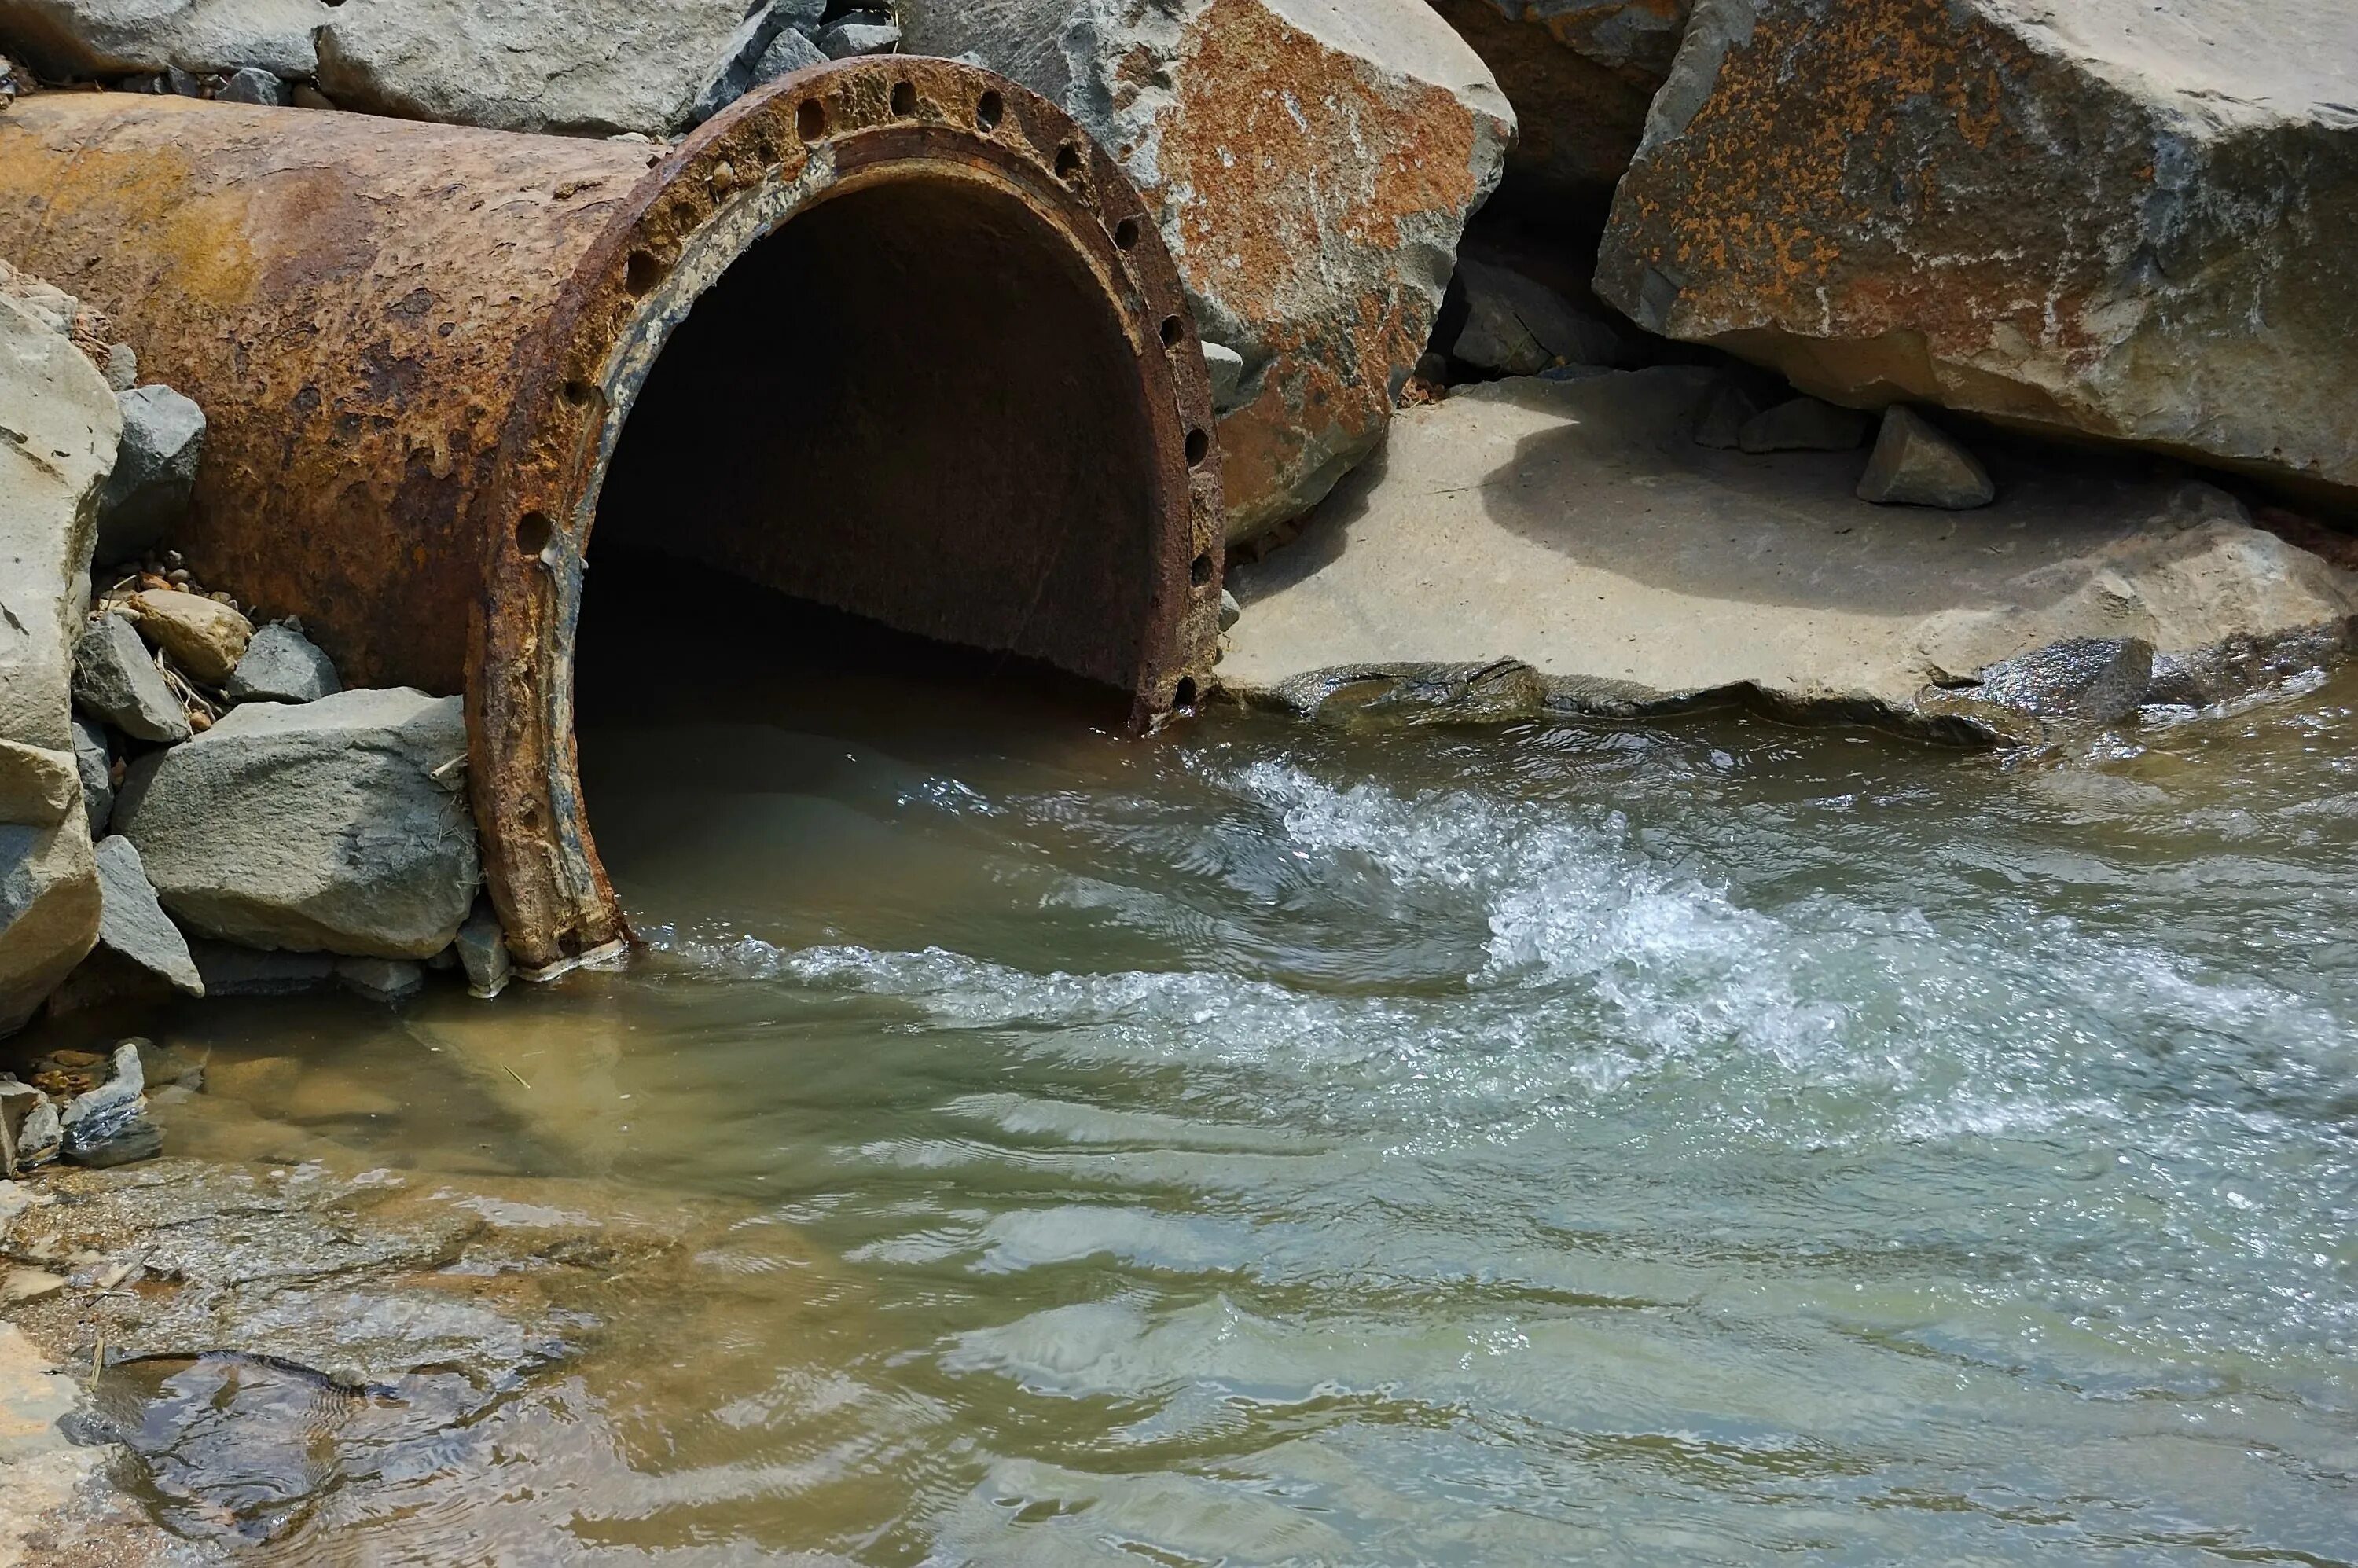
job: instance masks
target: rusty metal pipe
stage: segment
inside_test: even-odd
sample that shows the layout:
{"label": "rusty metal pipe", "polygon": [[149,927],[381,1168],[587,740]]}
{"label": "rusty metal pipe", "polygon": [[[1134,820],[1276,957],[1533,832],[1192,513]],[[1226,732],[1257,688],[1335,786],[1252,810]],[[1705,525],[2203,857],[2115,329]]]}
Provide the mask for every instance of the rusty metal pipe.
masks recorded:
{"label": "rusty metal pipe", "polygon": [[193,523],[178,542],[196,569],[275,613],[297,612],[352,681],[467,693],[472,796],[492,889],[521,967],[551,974],[629,937],[590,831],[575,766],[572,660],[594,524],[771,587],[946,641],[1032,657],[1129,690],[1143,724],[1207,684],[1217,633],[1221,522],[1207,379],[1175,269],[1133,187],[1066,116],[1010,81],[952,62],[893,57],[821,67],[762,90],[671,149],[129,94],[43,93],[0,118],[0,253],[109,311],[139,350],[146,373],[196,397],[212,422]]}

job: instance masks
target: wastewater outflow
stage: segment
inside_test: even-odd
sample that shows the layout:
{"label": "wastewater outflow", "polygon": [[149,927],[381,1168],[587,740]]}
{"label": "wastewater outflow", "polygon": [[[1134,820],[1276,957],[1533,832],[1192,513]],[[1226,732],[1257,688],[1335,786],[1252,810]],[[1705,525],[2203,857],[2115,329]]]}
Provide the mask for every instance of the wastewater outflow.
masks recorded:
{"label": "wastewater outflow", "polygon": [[404,1400],[351,1400],[262,1364],[187,1362],[117,1385],[143,1406],[146,1495],[191,1536],[271,1541],[285,1562],[693,1563],[756,1562],[1509,1564],[1572,1562],[2343,1561],[2358,1558],[2358,681],[2303,682],[2266,701],[2007,762],[1718,715],[1655,726],[1332,731],[1223,711],[1143,743],[1111,734],[1087,702],[971,660],[949,679],[852,656],[817,677],[752,677],[686,659],[584,731],[585,774],[602,848],[650,945],[640,962],[481,1006],[446,992],[399,1016],[331,1000],[225,1004],[186,1014],[180,1041],[212,1052],[214,1088],[173,1113],[187,1129],[235,1108],[420,1188],[531,1177],[594,1222],[600,1195],[701,1228],[654,1280],[573,1272],[563,1353],[446,1410],[431,1373]]}

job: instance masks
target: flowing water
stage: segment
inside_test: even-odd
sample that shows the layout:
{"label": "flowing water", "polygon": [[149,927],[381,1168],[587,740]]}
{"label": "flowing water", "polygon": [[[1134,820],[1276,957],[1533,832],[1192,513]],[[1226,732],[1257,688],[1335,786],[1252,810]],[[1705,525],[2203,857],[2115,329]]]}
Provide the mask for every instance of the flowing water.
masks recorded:
{"label": "flowing water", "polygon": [[[2353,1561],[2358,1543],[2358,682],[2309,683],[2270,702],[2008,762],[1717,715],[1659,725],[1341,732],[1221,712],[1141,743],[1092,727],[1103,715],[981,668],[920,685],[889,670],[636,703],[583,742],[600,838],[650,946],[632,966],[478,1004],[444,989],[397,1014],[338,999],[217,1004],[179,1016],[174,1038],[213,1054],[213,1091],[170,1114],[184,1138],[255,1082],[248,1108],[412,1178],[561,1177],[676,1213],[703,1238],[661,1271],[585,1296],[569,1347],[448,1425],[390,1400],[349,1455],[306,1451],[315,1507],[274,1527],[276,1561],[385,1563],[1412,1563]],[[209,1363],[175,1371],[152,1484],[165,1516],[195,1538],[236,1528],[233,1487],[170,1468],[196,1418],[293,1398]],[[293,1054],[330,1091],[254,1071]]]}

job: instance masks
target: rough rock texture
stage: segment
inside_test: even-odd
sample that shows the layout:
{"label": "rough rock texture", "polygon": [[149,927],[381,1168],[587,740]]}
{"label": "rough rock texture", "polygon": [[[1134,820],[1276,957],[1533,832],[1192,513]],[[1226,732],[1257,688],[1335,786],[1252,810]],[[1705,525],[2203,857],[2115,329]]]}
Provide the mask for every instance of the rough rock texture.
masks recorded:
{"label": "rough rock texture", "polygon": [[342,689],[331,660],[297,630],[283,622],[256,631],[231,676],[225,693],[234,701],[265,700],[290,703],[312,702]]}
{"label": "rough rock texture", "polygon": [[95,560],[106,567],[142,556],[156,547],[188,514],[207,426],[202,411],[193,401],[166,386],[149,385],[119,394],[123,434],[114,470],[102,495]]}
{"label": "rough rock texture", "polygon": [[170,655],[187,672],[212,687],[226,685],[246,651],[254,631],[240,612],[198,594],[171,590],[149,590],[134,595],[129,601],[140,634]]}
{"label": "rough rock texture", "polygon": [[[86,611],[98,493],[111,468],[121,430],[114,395],[85,352],[20,303],[0,297],[0,800],[14,804],[0,821],[0,1034],[15,1030],[86,955],[96,937],[100,898],[73,752],[71,695],[73,649]],[[61,804],[59,774],[74,770],[77,786]]]}
{"label": "rough rock texture", "polygon": [[2337,0],[1705,0],[1614,209],[1597,276],[1600,292],[1646,327],[1773,363],[1806,391],[1864,406],[1907,399],[2233,463],[2358,499],[2358,107],[2349,75],[2358,56],[2358,7]]}
{"label": "rough rock texture", "polygon": [[350,691],[301,706],[259,703],[240,707],[189,743],[140,760],[126,778],[116,810],[116,827],[136,845],[167,911],[199,934],[254,946],[383,957],[428,957],[448,946],[472,907],[480,879],[473,827],[464,795],[466,741],[460,701],[403,689]]}
{"label": "rough rock texture", "polygon": [[1511,269],[1467,258],[1460,261],[1456,279],[1466,299],[1466,320],[1449,351],[1454,358],[1479,369],[1514,375],[1534,375],[1559,363],[1617,366],[1628,360],[1622,330],[1611,323],[1585,312],[1545,286]]}
{"label": "rough rock texture", "polygon": [[222,71],[255,65],[284,78],[309,78],[316,69],[312,30],[340,16],[340,10],[324,0],[0,0],[0,49],[18,56],[49,79],[110,77],[132,72]]}
{"label": "rough rock texture", "polygon": [[1429,0],[1434,9],[1460,33],[1490,68],[1521,121],[1521,134],[1509,161],[1512,195],[1524,207],[1602,211],[1640,143],[1651,101],[1671,70],[1685,29],[1692,0]]}
{"label": "rough rock texture", "polygon": [[95,838],[104,833],[113,810],[114,792],[111,775],[111,750],[103,726],[79,717],[73,720],[74,753],[89,832]]}
{"label": "rough rock texture", "polygon": [[763,6],[749,17],[746,0],[576,0],[556,6],[540,0],[368,0],[330,9],[318,37],[318,86],[341,106],[360,111],[514,130],[662,135],[677,131],[714,107],[707,90],[772,40],[762,29]]}
{"label": "rough rock texture", "polygon": [[[1855,498],[1856,454],[1748,455],[1698,447],[1692,426],[1712,390],[1707,372],[1676,366],[1570,382],[1503,381],[1401,415],[1383,457],[1352,477],[1293,546],[1229,577],[1245,610],[1219,670],[1224,684],[1304,708],[1414,693],[1479,712],[1641,713],[1729,693],[1779,712],[1858,718],[1961,741],[2014,732],[1996,692],[1975,696],[1978,674],[2072,638],[2138,639],[2159,651],[2148,701],[2219,701],[2343,654],[2358,604],[2358,578],[2255,526],[2234,499],[2205,484],[2170,485],[2099,462],[2012,458],[1995,506],[1938,516],[1877,506]],[[2188,672],[2184,690],[2161,691],[2164,669]]]}
{"label": "rough rock texture", "polygon": [[1857,491],[1861,499],[1882,504],[1906,504],[1965,511],[1988,504],[1996,499],[1996,488],[1986,470],[1965,448],[1906,406],[1895,405],[1886,410],[1876,448]]}
{"label": "rough rock texture", "polygon": [[150,657],[146,644],[125,617],[108,613],[87,627],[73,653],[71,696],[76,707],[136,740],[170,744],[187,740],[190,733],[189,718]]}
{"label": "rough rock texture", "polygon": [[506,987],[513,973],[512,962],[496,913],[487,902],[481,903],[456,937],[455,946],[473,997],[484,1000],[495,999]]}
{"label": "rough rock texture", "polygon": [[965,53],[1058,101],[1114,153],[1158,211],[1203,334],[1244,357],[1243,403],[1221,423],[1223,477],[1233,539],[1252,536],[1313,505],[1381,438],[1396,395],[1429,342],[1466,221],[1496,187],[1514,115],[1482,61],[1419,0],[906,0],[900,9],[910,49],[952,56]]}
{"label": "rough rock texture", "polygon": [[94,854],[103,898],[99,934],[101,946],[153,973],[187,995],[203,997],[205,989],[184,936],[162,909],[134,843],[120,834],[100,840]]}

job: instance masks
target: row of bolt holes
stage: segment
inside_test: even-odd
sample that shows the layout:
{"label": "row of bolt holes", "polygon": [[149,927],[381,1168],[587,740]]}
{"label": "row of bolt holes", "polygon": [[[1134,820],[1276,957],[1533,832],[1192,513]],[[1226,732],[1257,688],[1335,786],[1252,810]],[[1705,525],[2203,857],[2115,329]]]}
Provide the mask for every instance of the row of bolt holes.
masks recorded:
{"label": "row of bolt holes", "polygon": [[[654,256],[639,251],[627,258],[625,286],[632,296],[644,296],[661,280],[661,266]],[[827,134],[831,118],[823,100],[805,100],[797,109],[797,133],[805,143],[816,143]],[[552,529],[546,515],[535,512],[520,520],[517,531],[518,546],[528,556],[538,556],[549,542]],[[996,91],[986,91],[977,102],[976,126],[986,135],[993,133],[1004,118],[1004,100]],[[1068,185],[1078,185],[1086,168],[1079,149],[1070,142],[1059,148],[1055,172]],[[894,86],[890,103],[896,117],[914,117],[919,103],[914,84],[904,81]],[[1188,468],[1199,469],[1209,454],[1209,437],[1203,429],[1191,429],[1184,441]],[[1143,233],[1138,218],[1120,219],[1113,230],[1114,243],[1124,254],[1133,250]],[[1160,333],[1167,351],[1177,351],[1187,341],[1183,319],[1173,315],[1163,321]],[[1208,555],[1199,555],[1191,565],[1191,581],[1198,589],[1210,586],[1212,563]],[[566,393],[577,402],[588,402],[589,388],[568,382]]]}

